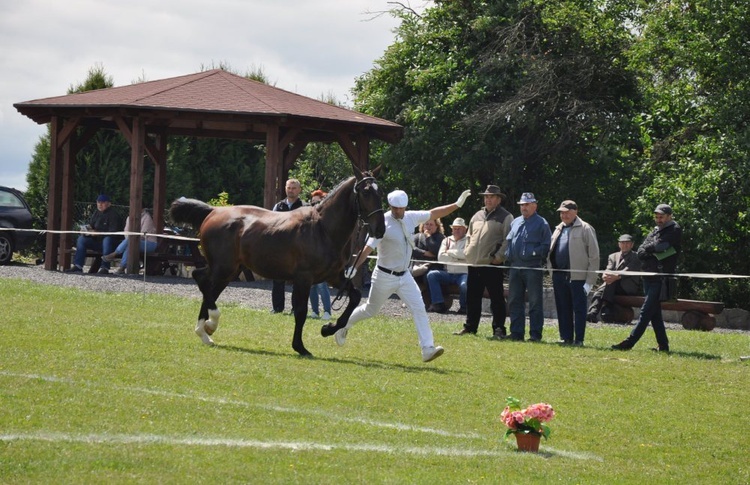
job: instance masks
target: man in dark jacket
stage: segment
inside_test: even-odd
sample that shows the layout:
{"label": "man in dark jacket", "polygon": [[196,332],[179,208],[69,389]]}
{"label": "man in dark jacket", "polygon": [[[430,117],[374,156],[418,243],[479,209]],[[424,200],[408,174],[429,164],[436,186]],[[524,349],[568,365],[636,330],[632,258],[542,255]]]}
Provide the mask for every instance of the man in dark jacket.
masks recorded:
{"label": "man in dark jacket", "polygon": [[[285,186],[286,198],[275,204],[272,210],[281,212],[294,210],[306,204],[299,198],[301,191],[301,183],[296,179],[289,179]],[[285,304],[285,280],[274,280],[272,290],[272,313],[279,313],[283,312]]]}
{"label": "man in dark jacket", "polygon": [[[122,231],[124,225],[121,217],[111,206],[111,198],[105,194],[100,194],[96,200],[97,209],[91,217],[87,225],[81,228],[84,233],[79,236],[77,240],[73,266],[66,272],[82,272],[86,257],[86,251],[90,249],[101,252],[106,255],[114,252],[121,238],[116,235],[100,235],[96,233],[109,233]],[[98,273],[108,275],[111,262],[103,260]]]}
{"label": "man in dark jacket", "polygon": [[604,283],[593,293],[587,314],[587,321],[594,323],[598,322],[600,311],[603,321],[608,322],[608,310],[613,304],[615,295],[637,295],[640,288],[640,276],[628,276],[618,273],[626,271],[641,271],[641,263],[636,254],[632,249],[634,244],[633,237],[628,234],[622,234],[617,241],[620,251],[612,253],[608,256],[608,261],[602,278]]}
{"label": "man in dark jacket", "polygon": [[661,309],[661,299],[662,287],[666,282],[666,275],[674,273],[681,248],[682,229],[673,219],[673,210],[668,204],[659,204],[654,211],[654,219],[657,225],[646,238],[637,251],[638,257],[642,263],[642,271],[659,273],[655,275],[643,276],[645,300],[641,308],[638,322],[628,337],[621,342],[612,346],[613,350],[629,350],[640,340],[650,322],[654,330],[658,346],[657,351],[669,352],[669,345]]}

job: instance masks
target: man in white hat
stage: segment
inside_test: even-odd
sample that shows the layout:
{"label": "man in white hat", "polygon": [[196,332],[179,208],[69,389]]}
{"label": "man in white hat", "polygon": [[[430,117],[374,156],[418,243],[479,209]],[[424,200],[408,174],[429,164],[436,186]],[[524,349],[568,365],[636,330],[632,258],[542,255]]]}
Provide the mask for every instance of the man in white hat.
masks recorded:
{"label": "man in white hat", "polygon": [[353,311],[345,327],[337,331],[335,335],[336,343],[341,346],[345,344],[348,332],[356,322],[376,315],[384,303],[394,292],[405,303],[412,313],[424,362],[432,361],[444,353],[443,347],[434,345],[433,336],[420,290],[409,270],[412,251],[414,230],[419,224],[432,219],[437,219],[448,215],[462,206],[470,194],[470,190],[464,191],[455,203],[439,207],[426,211],[407,211],[408,197],[403,190],[395,190],[387,195],[390,210],[384,214],[386,230],[381,239],[370,237],[358,259],[345,272],[346,278],[352,278],[361,264],[366,260],[373,250],[378,249],[376,267],[371,278],[371,287],[367,303],[361,305]]}
{"label": "man in white hat", "polygon": [[458,314],[466,314],[466,296],[468,272],[466,261],[465,249],[467,241],[466,235],[468,227],[463,218],[455,218],[451,226],[452,234],[443,239],[437,257],[438,261],[446,263],[464,263],[462,264],[447,264],[443,270],[430,270],[426,277],[430,293],[431,306],[428,311],[440,313],[446,313],[448,309],[445,304],[441,285],[458,285],[460,290],[459,299],[460,304]]}

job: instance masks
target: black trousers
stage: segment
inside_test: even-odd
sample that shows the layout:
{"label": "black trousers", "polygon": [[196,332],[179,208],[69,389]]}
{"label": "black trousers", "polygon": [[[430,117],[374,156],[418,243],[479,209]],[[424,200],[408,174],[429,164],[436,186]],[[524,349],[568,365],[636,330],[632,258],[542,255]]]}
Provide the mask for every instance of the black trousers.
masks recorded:
{"label": "black trousers", "polygon": [[493,333],[505,333],[505,322],[507,315],[507,309],[503,291],[503,285],[504,273],[502,268],[486,267],[476,267],[470,266],[468,270],[466,302],[467,300],[467,317],[464,327],[468,332],[476,333],[481,317],[483,293],[486,288],[490,298],[490,306],[492,314],[492,323]]}
{"label": "black trousers", "polygon": [[285,305],[285,280],[274,280],[272,288],[272,305],[273,311],[278,312],[283,312]]}

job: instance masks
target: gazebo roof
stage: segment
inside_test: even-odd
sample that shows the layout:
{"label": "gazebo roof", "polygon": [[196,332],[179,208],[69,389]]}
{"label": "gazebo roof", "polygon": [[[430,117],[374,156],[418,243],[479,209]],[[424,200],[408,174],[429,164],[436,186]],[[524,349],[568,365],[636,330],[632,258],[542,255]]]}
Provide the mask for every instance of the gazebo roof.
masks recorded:
{"label": "gazebo roof", "polygon": [[[397,142],[403,136],[403,128],[398,124],[293,93],[215,68],[209,71],[160,80],[29,101],[13,104],[18,111],[38,123],[48,123],[53,116],[76,117],[92,120],[87,123],[105,127],[113,116],[139,116],[146,119],[147,131],[151,125],[166,128],[166,133],[197,136],[219,136],[264,139],[264,123],[307,130],[306,139],[313,141],[326,141],[332,133],[363,134],[392,143]],[[320,132],[321,137],[311,136],[310,130]]]}
{"label": "gazebo roof", "polygon": [[[269,208],[284,195],[284,185],[294,161],[310,142],[337,142],[355,166],[362,170],[369,166],[370,142],[373,138],[396,144],[403,136],[403,128],[398,124],[299,95],[217,69],[209,71],[166,79],[24,102],[13,104],[18,111],[38,123],[51,123],[51,146],[46,269],[66,268],[70,265],[69,237],[60,237],[56,231],[69,231],[72,227],[72,196],[74,189],[74,160],[81,147],[99,129],[119,130],[131,146],[130,221],[139,221],[144,181],[144,160],[146,153],[153,162],[154,178],[154,218],[157,228],[163,227],[162,215],[166,206],[167,138],[173,135],[265,141],[264,206]],[[137,243],[130,246],[129,271],[138,271]]]}

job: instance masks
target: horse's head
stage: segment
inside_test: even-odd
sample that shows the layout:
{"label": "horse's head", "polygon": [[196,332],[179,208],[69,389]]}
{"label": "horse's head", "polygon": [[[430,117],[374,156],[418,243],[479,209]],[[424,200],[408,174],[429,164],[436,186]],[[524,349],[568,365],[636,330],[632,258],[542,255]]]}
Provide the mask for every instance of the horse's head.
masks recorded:
{"label": "horse's head", "polygon": [[385,226],[383,204],[383,191],[379,187],[374,175],[378,170],[377,168],[372,172],[362,172],[355,170],[356,181],[354,186],[358,215],[359,219],[369,226],[369,234],[377,238],[382,238],[385,232]]}

